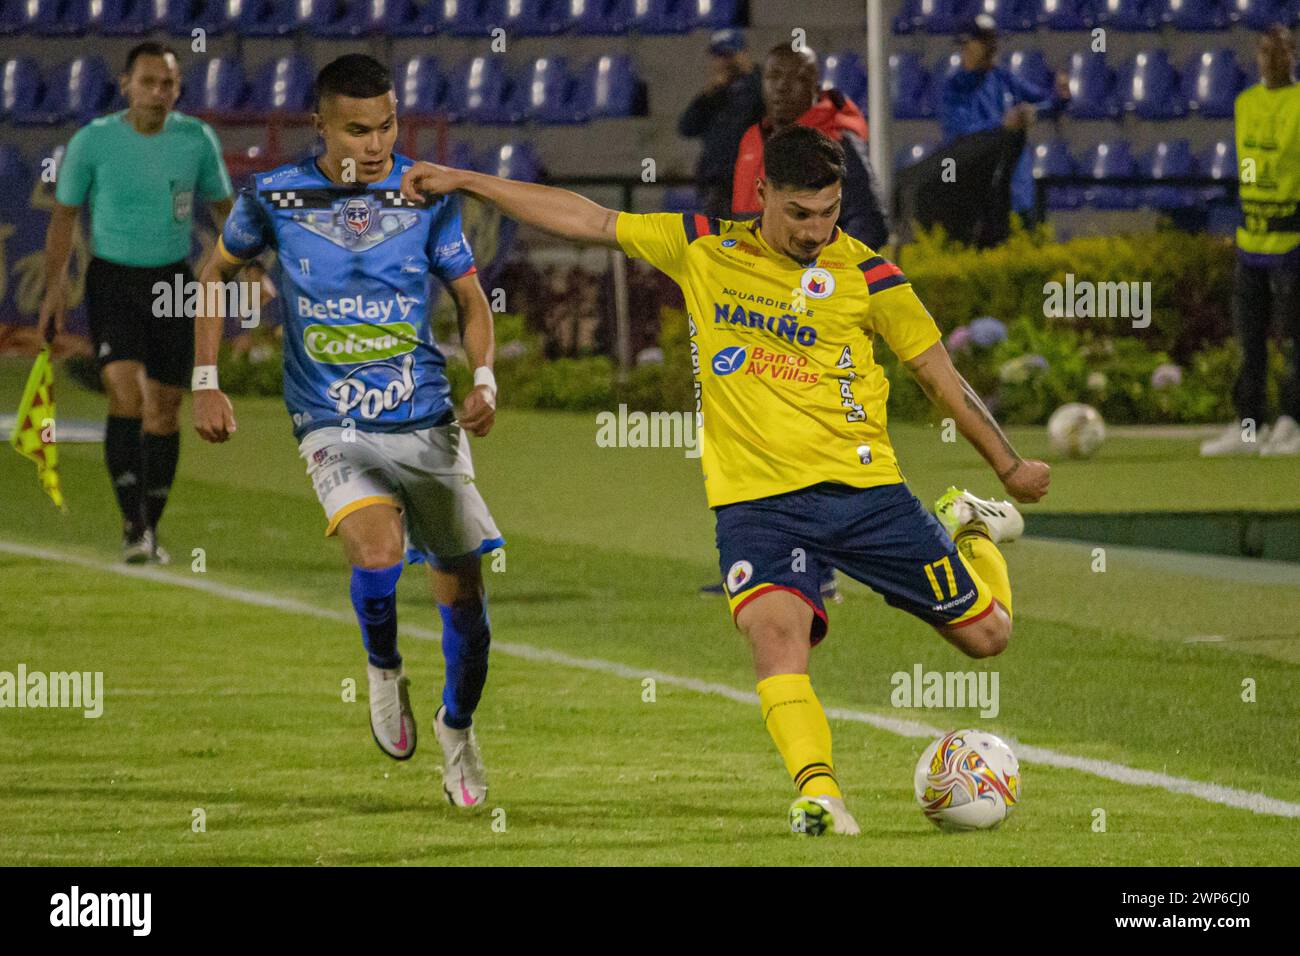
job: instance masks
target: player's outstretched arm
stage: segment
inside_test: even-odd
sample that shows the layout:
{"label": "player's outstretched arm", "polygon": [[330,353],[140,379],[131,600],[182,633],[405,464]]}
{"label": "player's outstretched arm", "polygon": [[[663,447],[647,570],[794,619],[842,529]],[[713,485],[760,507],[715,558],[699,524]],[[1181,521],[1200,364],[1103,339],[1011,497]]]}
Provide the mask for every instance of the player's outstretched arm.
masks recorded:
{"label": "player's outstretched arm", "polygon": [[478,437],[486,436],[494,424],[497,389],[493,373],[494,351],[494,330],[490,307],[476,274],[472,273],[451,281],[448,285],[456,304],[463,346],[469,366],[474,370],[474,385],[464,401],[459,417],[459,422],[463,428]]}
{"label": "player's outstretched arm", "polygon": [[[200,299],[195,319],[195,378],[193,394],[193,415],[196,430],[204,440],[215,443],[226,442],[236,429],[233,407],[228,397],[215,386],[215,371],[224,324],[222,309],[218,308],[209,313],[207,304],[223,304],[226,297],[222,294],[209,295],[210,283],[226,283],[238,274],[243,265],[229,262],[215,246],[202,268],[198,279],[204,292]],[[213,370],[209,378],[204,369]]]}
{"label": "player's outstretched arm", "polygon": [[601,206],[571,191],[536,184],[519,182],[476,172],[421,162],[411,167],[403,176],[401,190],[404,196],[413,201],[421,201],[429,194],[437,195],[460,191],[478,197],[500,209],[506,216],[575,242],[618,247],[616,224],[618,212]]}
{"label": "player's outstretched arm", "polygon": [[942,342],[937,342],[906,364],[931,402],[954,420],[958,429],[993,468],[1009,494],[1019,502],[1035,502],[1046,494],[1050,480],[1050,468],[1045,462],[1022,458],[1014,449],[978,395],[954,367]]}

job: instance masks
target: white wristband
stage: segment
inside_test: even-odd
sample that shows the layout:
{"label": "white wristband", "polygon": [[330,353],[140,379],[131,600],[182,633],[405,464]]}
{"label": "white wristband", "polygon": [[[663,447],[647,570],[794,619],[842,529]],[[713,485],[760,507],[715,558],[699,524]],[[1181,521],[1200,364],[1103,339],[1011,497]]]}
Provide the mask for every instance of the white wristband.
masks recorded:
{"label": "white wristband", "polygon": [[474,387],[486,386],[491,390],[495,399],[497,391],[497,386],[493,371],[490,367],[482,366],[475,369],[473,380]]}
{"label": "white wristband", "polygon": [[192,391],[205,390],[219,390],[217,365],[194,366],[192,376]]}

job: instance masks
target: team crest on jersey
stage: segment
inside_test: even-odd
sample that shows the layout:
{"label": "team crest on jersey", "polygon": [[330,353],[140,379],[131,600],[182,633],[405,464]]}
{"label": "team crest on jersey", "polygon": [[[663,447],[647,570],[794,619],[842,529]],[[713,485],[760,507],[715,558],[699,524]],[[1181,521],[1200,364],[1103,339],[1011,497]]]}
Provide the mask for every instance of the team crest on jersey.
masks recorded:
{"label": "team crest on jersey", "polygon": [[734,563],[729,570],[727,576],[727,586],[730,593],[734,595],[744,588],[753,577],[753,567],[751,563],[743,559]]}
{"label": "team crest on jersey", "polygon": [[365,198],[354,198],[346,201],[342,210],[342,218],[347,228],[357,236],[361,236],[369,229],[372,219],[370,206]]}
{"label": "team crest on jersey", "polygon": [[833,293],[835,286],[833,275],[826,269],[819,267],[812,267],[804,271],[801,277],[801,288],[810,298],[823,299],[828,297]]}
{"label": "team crest on jersey", "polygon": [[724,248],[732,248],[737,244],[737,240],[733,238],[729,238],[721,241],[720,245]]}

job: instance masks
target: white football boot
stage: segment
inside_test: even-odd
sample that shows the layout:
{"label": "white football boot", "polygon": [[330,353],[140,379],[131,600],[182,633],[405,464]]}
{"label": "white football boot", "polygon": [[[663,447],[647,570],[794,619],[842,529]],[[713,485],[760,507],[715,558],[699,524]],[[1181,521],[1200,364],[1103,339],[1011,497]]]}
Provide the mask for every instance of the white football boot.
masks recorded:
{"label": "white football boot", "polygon": [[383,752],[397,760],[408,760],[415,751],[417,742],[416,725],[409,699],[409,680],[400,667],[395,669],[382,669],[368,663],[370,722],[373,738]]}
{"label": "white football boot", "polygon": [[856,821],[848,811],[842,798],[827,796],[806,797],[801,795],[792,804],[789,811],[790,832],[801,835],[820,836],[828,832],[844,836],[858,836],[861,831]]}
{"label": "white football boot", "polygon": [[171,557],[168,551],[158,542],[156,532],[154,531],[146,531],[146,536],[150,543],[151,548],[149,559],[150,563],[155,563],[161,565],[169,565],[171,562]]}
{"label": "white football boot", "polygon": [[452,805],[464,808],[478,807],[485,802],[488,790],[486,775],[473,727],[458,729],[448,727],[443,721],[446,706],[440,706],[434,718],[434,730],[444,753],[443,784],[444,793]]}
{"label": "white football boot", "polygon": [[1200,447],[1200,456],[1207,457],[1247,456],[1260,454],[1262,448],[1269,443],[1272,430],[1267,424],[1257,430],[1254,441],[1246,441],[1244,431],[1239,422],[1228,426],[1219,435],[1204,441]]}
{"label": "white football boot", "polygon": [[1267,439],[1260,447],[1260,455],[1267,457],[1300,455],[1300,424],[1292,416],[1282,415],[1273,426],[1270,434]]}
{"label": "white football boot", "polygon": [[1024,520],[1015,505],[1008,501],[997,501],[981,499],[966,491],[951,487],[935,504],[935,515],[951,535],[955,536],[961,529],[971,525],[983,524],[994,543],[1001,544],[1016,540],[1024,532]]}
{"label": "white football boot", "polygon": [[122,560],[128,564],[142,564],[148,562],[153,554],[154,542],[151,534],[146,530],[141,536],[133,541],[124,536],[122,548]]}

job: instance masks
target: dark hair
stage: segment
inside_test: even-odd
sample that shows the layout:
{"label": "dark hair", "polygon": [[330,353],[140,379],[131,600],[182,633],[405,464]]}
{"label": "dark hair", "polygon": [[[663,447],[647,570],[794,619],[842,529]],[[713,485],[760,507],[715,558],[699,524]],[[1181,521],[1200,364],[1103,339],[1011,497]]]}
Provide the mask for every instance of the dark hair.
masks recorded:
{"label": "dark hair", "polygon": [[827,135],[811,127],[794,125],[772,135],[766,142],[764,149],[764,172],[767,182],[776,188],[803,190],[819,190],[845,179],[845,158],[843,148]]}
{"label": "dark hair", "polygon": [[352,53],[338,57],[321,69],[317,76],[315,86],[315,97],[317,110],[325,96],[345,96],[358,99],[367,99],[383,95],[394,89],[392,78],[387,67],[368,54]]}
{"label": "dark hair", "polygon": [[816,52],[810,48],[805,46],[796,50],[788,40],[773,45],[767,52],[766,57],[781,56],[787,56],[799,59],[815,67],[819,64]]}
{"label": "dark hair", "polygon": [[128,52],[125,63],[124,74],[130,75],[137,60],[142,56],[152,56],[165,57],[169,55],[177,59],[175,52],[170,46],[156,41],[146,41],[133,46]]}

